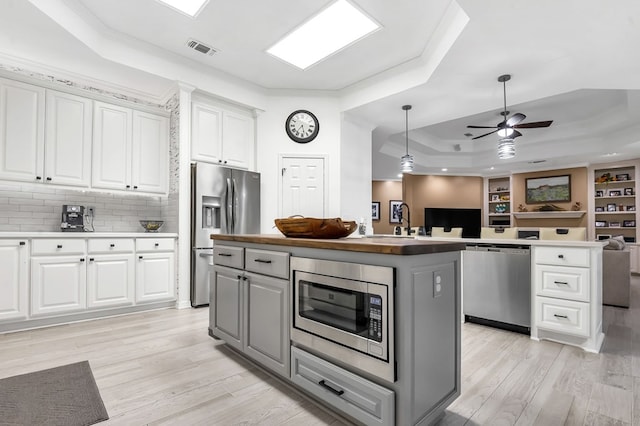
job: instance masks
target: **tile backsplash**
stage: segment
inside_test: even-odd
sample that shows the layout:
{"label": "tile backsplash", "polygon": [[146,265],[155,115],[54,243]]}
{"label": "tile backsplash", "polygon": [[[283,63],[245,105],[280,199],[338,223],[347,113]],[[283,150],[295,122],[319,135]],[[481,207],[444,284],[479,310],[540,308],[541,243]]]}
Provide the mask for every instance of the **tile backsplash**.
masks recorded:
{"label": "tile backsplash", "polygon": [[36,184],[4,183],[0,184],[0,231],[38,231],[55,232],[60,231],[62,204],[72,204],[95,207],[95,214],[93,224],[95,232],[144,232],[138,220],[149,219],[159,219],[164,220],[163,216],[170,216],[160,232],[176,232],[175,215],[170,213],[175,207],[167,197],[122,194],[105,192],[74,190],[49,187],[45,184]]}

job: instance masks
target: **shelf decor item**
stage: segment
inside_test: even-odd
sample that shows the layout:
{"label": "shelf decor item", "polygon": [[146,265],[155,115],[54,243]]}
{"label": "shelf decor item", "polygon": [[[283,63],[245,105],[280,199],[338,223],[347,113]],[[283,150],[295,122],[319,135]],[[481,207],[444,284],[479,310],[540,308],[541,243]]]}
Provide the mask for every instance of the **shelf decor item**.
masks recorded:
{"label": "shelf decor item", "polygon": [[623,223],[623,227],[635,227],[636,225],[636,221],[634,220],[624,220]]}
{"label": "shelf decor item", "polygon": [[635,205],[627,205],[626,207],[626,211],[635,211]]}
{"label": "shelf decor item", "polygon": [[623,174],[616,174],[615,176],[615,180],[618,181],[628,181],[630,177],[629,174],[625,173]]}
{"label": "shelf decor item", "polygon": [[610,190],[609,192],[609,196],[612,197],[617,196],[621,196],[622,194],[620,190]]}
{"label": "shelf decor item", "polygon": [[604,191],[602,190],[596,190],[595,193],[595,197],[603,197],[604,195]]}
{"label": "shelf decor item", "polygon": [[555,176],[538,178],[526,178],[526,204],[530,204],[554,202],[571,202],[571,188],[570,175]]}
{"label": "shelf decor item", "polygon": [[624,195],[626,196],[630,196],[634,195],[634,189],[632,188],[624,188]]}
{"label": "shelf decor item", "polygon": [[617,208],[616,204],[612,203],[608,204],[607,205],[607,212],[614,212],[618,209]]}
{"label": "shelf decor item", "polygon": [[605,227],[607,226],[607,222],[605,221],[595,221],[595,227]]}
{"label": "shelf decor item", "polygon": [[345,237],[349,235],[356,230],[357,226],[356,221],[344,221],[340,218],[321,218],[299,217],[289,217],[291,218],[275,219],[274,221],[276,226],[286,237],[295,238],[308,238],[335,239]]}
{"label": "shelf decor item", "polygon": [[491,201],[493,202],[500,201],[500,196],[497,194],[492,194],[491,197]]}
{"label": "shelf decor item", "polygon": [[616,228],[620,227],[620,222],[610,222],[609,225],[610,228]]}
{"label": "shelf decor item", "polygon": [[601,206],[596,206],[595,208],[595,212],[603,212],[604,210],[605,209]]}

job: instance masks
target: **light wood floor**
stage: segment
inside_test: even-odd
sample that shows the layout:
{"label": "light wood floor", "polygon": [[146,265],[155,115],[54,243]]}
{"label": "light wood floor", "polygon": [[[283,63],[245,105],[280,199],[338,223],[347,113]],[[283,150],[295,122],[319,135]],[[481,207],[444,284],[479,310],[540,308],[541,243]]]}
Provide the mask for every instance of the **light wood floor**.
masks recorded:
{"label": "light wood floor", "polygon": [[[88,359],[111,419],[100,425],[220,425],[243,424],[286,425],[344,425],[341,421],[253,366],[207,335],[207,309],[175,310],[171,309],[137,314],[10,334],[0,335],[0,378]],[[449,408],[439,425],[640,425],[640,277],[632,279],[632,309],[604,308],[606,338],[602,354],[590,354],[572,347],[549,342],[533,342],[525,336],[472,324],[463,325],[462,394]]]}

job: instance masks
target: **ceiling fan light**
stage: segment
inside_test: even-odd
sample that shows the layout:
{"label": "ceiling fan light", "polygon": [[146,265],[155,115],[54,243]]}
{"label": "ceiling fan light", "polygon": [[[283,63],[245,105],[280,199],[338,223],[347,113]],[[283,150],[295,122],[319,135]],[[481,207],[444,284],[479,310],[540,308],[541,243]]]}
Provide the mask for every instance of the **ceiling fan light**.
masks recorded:
{"label": "ceiling fan light", "polygon": [[513,138],[504,138],[499,140],[498,147],[498,159],[509,159],[515,157],[515,146]]}
{"label": "ceiling fan light", "polygon": [[401,166],[401,172],[406,173],[412,172],[414,169],[414,159],[412,155],[407,154],[403,156],[402,155],[400,164]]}
{"label": "ceiling fan light", "polygon": [[510,127],[506,127],[508,128],[499,129],[497,132],[498,136],[502,137],[503,138],[510,136],[514,133],[514,129]]}

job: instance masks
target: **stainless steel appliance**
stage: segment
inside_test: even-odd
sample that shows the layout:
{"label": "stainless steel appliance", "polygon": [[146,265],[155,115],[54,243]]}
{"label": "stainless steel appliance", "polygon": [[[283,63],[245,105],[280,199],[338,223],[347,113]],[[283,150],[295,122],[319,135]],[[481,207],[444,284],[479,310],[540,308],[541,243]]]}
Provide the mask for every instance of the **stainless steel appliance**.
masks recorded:
{"label": "stainless steel appliance", "polygon": [[79,205],[63,205],[62,207],[61,230],[65,232],[84,232],[84,207]]}
{"label": "stainless steel appliance", "polygon": [[530,247],[525,245],[495,244],[468,244],[463,254],[463,310],[466,321],[480,323],[523,333],[530,334],[531,316],[531,270]]}
{"label": "stainless steel appliance", "polygon": [[320,355],[344,362],[354,367],[391,382],[395,382],[394,331],[394,268],[296,257],[291,257],[291,266],[293,280],[292,303],[294,310],[291,332],[291,339],[294,344],[314,351]]}
{"label": "stainless steel appliance", "polygon": [[259,233],[260,225],[260,173],[234,169],[206,163],[197,163],[191,165],[191,244],[192,248],[191,267],[191,305],[195,307],[209,305],[209,266],[212,262],[213,254],[213,245],[210,237],[211,233],[234,234],[244,234]]}

